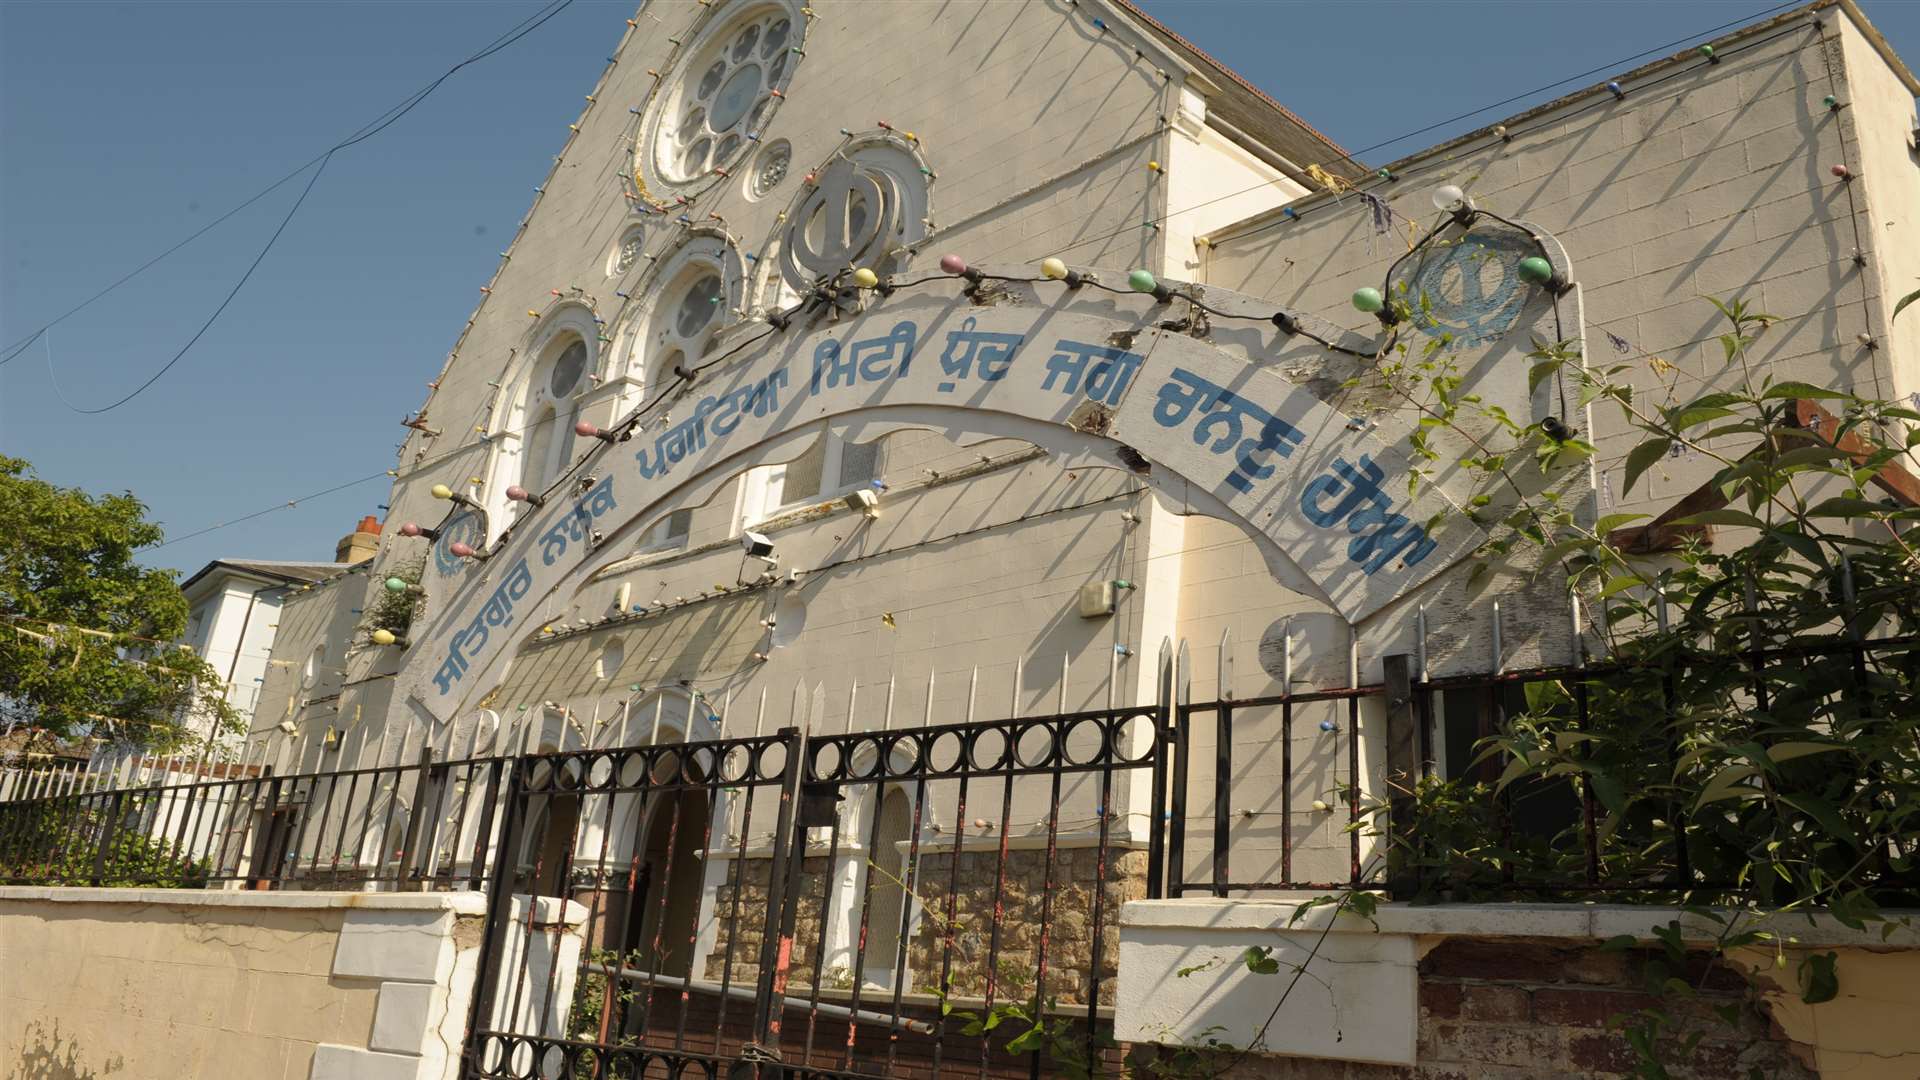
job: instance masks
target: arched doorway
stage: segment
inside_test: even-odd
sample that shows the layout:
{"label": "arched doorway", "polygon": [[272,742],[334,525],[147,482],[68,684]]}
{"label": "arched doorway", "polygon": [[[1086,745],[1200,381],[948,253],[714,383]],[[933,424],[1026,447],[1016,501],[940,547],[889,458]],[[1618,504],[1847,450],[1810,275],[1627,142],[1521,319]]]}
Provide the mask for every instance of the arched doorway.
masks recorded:
{"label": "arched doorway", "polygon": [[865,897],[866,945],[862,961],[862,979],[865,984],[891,989],[905,965],[901,962],[900,947],[909,896],[906,888],[908,851],[912,828],[912,808],[907,792],[896,784],[882,790],[872,849],[867,853],[866,886],[855,898]]}

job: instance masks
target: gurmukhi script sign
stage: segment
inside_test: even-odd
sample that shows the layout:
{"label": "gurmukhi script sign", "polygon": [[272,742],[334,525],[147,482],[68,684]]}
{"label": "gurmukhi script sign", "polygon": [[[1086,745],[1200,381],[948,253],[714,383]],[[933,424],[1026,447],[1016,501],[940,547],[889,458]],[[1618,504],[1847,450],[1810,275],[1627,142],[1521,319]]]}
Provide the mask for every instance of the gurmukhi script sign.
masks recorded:
{"label": "gurmukhi script sign", "polygon": [[[1484,538],[1443,494],[1423,484],[1410,497],[1406,457],[1306,389],[1204,339],[1156,326],[1170,311],[1147,298],[1015,284],[988,304],[967,297],[958,282],[874,299],[866,310],[804,328],[801,320],[707,372],[624,442],[596,446],[588,460],[483,559],[444,579],[452,594],[432,596],[431,619],[415,633],[400,689],[444,722],[499,682],[517,645],[539,629],[541,604],[556,593],[566,596],[631,545],[625,544],[676,492],[717,471],[736,472],[757,463],[755,446],[795,427],[895,405],[934,410],[945,429],[1020,435],[1045,446],[1048,431],[1066,433],[1069,417],[1111,442],[1116,468],[1122,443],[1146,460],[1158,485],[1174,477],[1216,496],[1251,532],[1265,535],[1344,618],[1357,623],[1443,570]],[[1437,516],[1449,524],[1433,532],[1425,524]]]}

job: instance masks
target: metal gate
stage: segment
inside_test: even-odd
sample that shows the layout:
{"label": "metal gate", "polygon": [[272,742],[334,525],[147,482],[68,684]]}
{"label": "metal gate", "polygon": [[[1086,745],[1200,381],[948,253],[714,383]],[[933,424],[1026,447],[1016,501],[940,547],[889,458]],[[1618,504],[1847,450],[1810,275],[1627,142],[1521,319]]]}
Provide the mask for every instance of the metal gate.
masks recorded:
{"label": "metal gate", "polygon": [[764,737],[560,753],[514,759],[508,780],[466,1057],[466,1076],[492,1078],[1034,1076],[1094,1071],[1114,1053],[1107,1034],[1117,971],[1119,905],[1161,891],[1169,708],[1146,706],[1006,720],[813,736],[792,727]]}

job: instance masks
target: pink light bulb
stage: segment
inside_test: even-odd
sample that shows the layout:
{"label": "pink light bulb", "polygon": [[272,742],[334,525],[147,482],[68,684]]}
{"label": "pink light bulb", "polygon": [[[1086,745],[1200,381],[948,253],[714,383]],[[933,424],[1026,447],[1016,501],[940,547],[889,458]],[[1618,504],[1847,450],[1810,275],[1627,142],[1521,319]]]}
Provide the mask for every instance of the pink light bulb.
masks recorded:
{"label": "pink light bulb", "polygon": [[464,542],[456,541],[449,545],[448,549],[454,556],[465,558],[474,556],[476,552],[474,548]]}
{"label": "pink light bulb", "polygon": [[523,502],[529,500],[529,492],[525,488],[518,485],[508,486],[505,492],[506,497],[510,500]]}
{"label": "pink light bulb", "polygon": [[1851,174],[1849,168],[1844,164],[1834,164],[1830,170],[1833,176],[1844,180],[1850,178]]}
{"label": "pink light bulb", "polygon": [[583,420],[577,423],[574,427],[575,433],[583,437],[597,437],[600,433],[600,429],[591,423]]}
{"label": "pink light bulb", "polygon": [[959,256],[952,254],[946,254],[939,259],[939,266],[943,272],[956,276],[965,274],[968,268],[967,263]]}
{"label": "pink light bulb", "polygon": [[411,522],[407,522],[401,525],[400,530],[401,535],[408,537],[418,537],[422,535],[422,528],[415,523]]}

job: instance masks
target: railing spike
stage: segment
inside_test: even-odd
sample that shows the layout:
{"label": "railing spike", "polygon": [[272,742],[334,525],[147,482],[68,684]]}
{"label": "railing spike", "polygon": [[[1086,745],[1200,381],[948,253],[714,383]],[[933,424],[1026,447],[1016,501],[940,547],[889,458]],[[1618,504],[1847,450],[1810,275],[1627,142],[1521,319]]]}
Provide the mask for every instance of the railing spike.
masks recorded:
{"label": "railing spike", "polygon": [[979,667],[976,663],[972,669],[970,676],[965,719],[970,725],[975,719],[975,708],[979,674]]}
{"label": "railing spike", "polygon": [[1064,714],[1067,710],[1067,686],[1070,675],[1070,653],[1063,651],[1060,681],[1057,698],[1057,712]]}
{"label": "railing spike", "polygon": [[1421,681],[1428,681],[1427,636],[1427,627],[1426,608],[1423,603],[1416,608],[1415,619],[1415,636],[1416,670]]}
{"label": "railing spike", "polygon": [[1016,655],[1011,687],[1011,699],[1009,711],[1009,719],[1016,719],[1020,717],[1024,659],[1023,655]]}
{"label": "railing spike", "polygon": [[[1492,604],[1492,620],[1494,664],[1494,674],[1503,674],[1506,666],[1503,641],[1503,620],[1501,602],[1495,599]],[[1664,596],[1662,602],[1662,622],[1664,626]]]}
{"label": "railing spike", "polygon": [[1360,638],[1357,625],[1349,623],[1348,676],[1348,688],[1357,688],[1360,684],[1359,642]]}
{"label": "railing spike", "polygon": [[923,716],[923,727],[931,726],[933,717],[936,680],[936,672],[930,669],[928,674],[927,689],[924,705]]}
{"label": "railing spike", "polygon": [[1109,653],[1109,666],[1106,699],[1106,706],[1109,711],[1116,709],[1116,693],[1118,681],[1118,671],[1120,655],[1120,646],[1116,645]]}
{"label": "railing spike", "polygon": [[1182,637],[1176,655],[1176,703],[1184,705],[1191,704],[1192,664],[1188,641]]}
{"label": "railing spike", "polygon": [[1233,674],[1232,634],[1231,627],[1227,627],[1223,631],[1218,648],[1216,691],[1217,697],[1222,700],[1231,700],[1233,696],[1234,681]]}
{"label": "railing spike", "polygon": [[[854,721],[856,712],[858,688],[858,678],[855,676],[850,679],[849,698],[847,714],[846,734],[852,734],[854,727]],[[885,722],[883,718],[883,731]]]}

